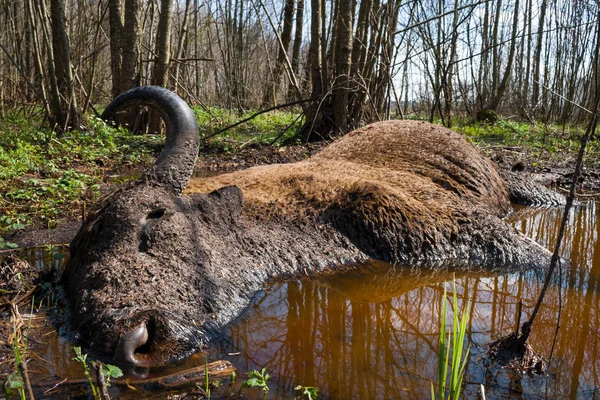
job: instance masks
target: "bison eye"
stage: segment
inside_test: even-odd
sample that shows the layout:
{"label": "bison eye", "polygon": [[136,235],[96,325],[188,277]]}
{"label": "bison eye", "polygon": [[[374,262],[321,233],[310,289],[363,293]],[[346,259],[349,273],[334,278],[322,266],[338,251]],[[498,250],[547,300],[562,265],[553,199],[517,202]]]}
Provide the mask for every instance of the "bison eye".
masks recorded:
{"label": "bison eye", "polygon": [[156,209],[158,210],[154,210],[147,215],[146,219],[157,219],[162,217],[165,213],[165,209]]}

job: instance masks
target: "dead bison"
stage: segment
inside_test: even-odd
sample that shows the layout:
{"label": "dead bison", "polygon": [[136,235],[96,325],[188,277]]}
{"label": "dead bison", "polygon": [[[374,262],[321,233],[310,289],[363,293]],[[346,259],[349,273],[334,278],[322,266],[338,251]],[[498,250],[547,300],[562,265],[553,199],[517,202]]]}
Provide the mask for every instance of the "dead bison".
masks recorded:
{"label": "dead bison", "polygon": [[165,89],[143,86],[120,95],[106,108],[105,117],[131,102],[142,102],[160,110],[167,125],[167,142],[155,165],[137,182],[123,187],[96,206],[71,244],[71,255],[63,280],[72,309],[72,326],[77,338],[88,346],[88,350],[117,362],[141,366],[157,365],[190,355],[243,311],[256,291],[270,278],[335,269],[370,257],[401,264],[442,266],[448,263],[503,269],[534,266],[546,259],[546,251],[501,220],[508,213],[510,189],[492,164],[459,135],[450,130],[423,122],[391,121],[372,124],[347,135],[308,160],[292,164],[262,166],[215,177],[190,180],[200,142],[193,113],[181,99]]}

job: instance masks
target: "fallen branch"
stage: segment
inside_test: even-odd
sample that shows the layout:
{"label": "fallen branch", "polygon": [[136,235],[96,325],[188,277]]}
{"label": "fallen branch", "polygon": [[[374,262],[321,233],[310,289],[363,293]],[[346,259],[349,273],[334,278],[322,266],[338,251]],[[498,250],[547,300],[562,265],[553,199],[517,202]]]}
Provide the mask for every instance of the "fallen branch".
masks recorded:
{"label": "fallen branch", "polygon": [[33,390],[31,384],[28,372],[27,371],[26,363],[22,360],[18,363],[18,368],[24,381],[26,390],[29,397],[29,399],[33,400],[35,399]]}
{"label": "fallen branch", "polygon": [[202,138],[203,141],[209,138],[217,135],[235,127],[251,120],[262,114],[275,110],[296,105],[301,104],[315,100],[310,98],[308,99],[304,99],[291,102],[275,106],[259,111],[255,113],[249,117],[239,121],[233,124],[221,129]]}
{"label": "fallen branch", "polygon": [[[205,372],[207,369],[209,379],[229,377],[236,369],[230,362],[223,360],[219,360],[204,365],[166,375],[147,379],[135,380],[131,380],[127,378],[111,379],[111,384],[130,387],[149,385],[156,389],[173,388],[188,385],[205,379]],[[88,379],[70,379],[72,380],[46,381],[34,382],[33,386],[39,388],[51,387],[53,389],[60,387],[69,386],[84,385],[88,384]]]}

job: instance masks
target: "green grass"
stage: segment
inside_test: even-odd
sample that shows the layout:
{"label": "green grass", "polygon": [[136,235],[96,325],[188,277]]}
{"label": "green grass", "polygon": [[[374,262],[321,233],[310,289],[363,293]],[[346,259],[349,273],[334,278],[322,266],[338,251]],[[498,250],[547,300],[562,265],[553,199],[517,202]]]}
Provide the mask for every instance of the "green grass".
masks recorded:
{"label": "green grass", "polygon": [[[467,139],[483,148],[496,145],[524,147],[530,150],[532,158],[548,159],[561,158],[566,154],[576,154],[580,145],[580,140],[586,127],[580,126],[565,126],[534,124],[501,119],[496,124],[474,123],[459,123],[454,126],[454,130],[464,135]],[[597,162],[600,155],[600,141],[592,141],[587,150],[590,162]]]}
{"label": "green grass", "polygon": [[[458,400],[461,392],[464,373],[468,359],[470,350],[469,345],[464,352],[464,347],[466,331],[466,326],[469,319],[469,301],[465,306],[462,315],[459,316],[456,289],[456,285],[453,281],[453,318],[451,332],[446,332],[447,295],[445,286],[442,301],[439,341],[438,366],[438,376],[437,395],[432,381],[431,386],[431,400],[442,399]],[[451,375],[448,382],[448,373]]]}
{"label": "green grass", "polygon": [[[150,136],[133,136],[127,130],[110,128],[96,118],[88,120],[88,130],[68,132],[63,137],[59,137],[49,129],[40,127],[40,120],[17,115],[11,115],[0,122],[0,192],[4,194],[0,198],[0,237],[35,222],[41,223],[46,226],[53,227],[60,216],[79,213],[84,202],[95,202],[100,194],[100,186],[107,176],[124,167],[136,169],[151,164],[156,149],[162,146],[163,138]],[[0,240],[0,246],[8,247],[7,241]]]}
{"label": "green grass", "polygon": [[[273,111],[259,115],[249,121],[228,130],[211,139],[211,146],[219,147],[226,151],[235,151],[239,146],[256,145],[262,145],[283,143],[292,139],[298,129],[304,121],[300,118],[300,110],[294,111]],[[201,137],[207,137],[222,129],[256,114],[256,110],[249,110],[240,115],[236,112],[215,107],[205,108],[195,108],[194,112],[200,128]]]}

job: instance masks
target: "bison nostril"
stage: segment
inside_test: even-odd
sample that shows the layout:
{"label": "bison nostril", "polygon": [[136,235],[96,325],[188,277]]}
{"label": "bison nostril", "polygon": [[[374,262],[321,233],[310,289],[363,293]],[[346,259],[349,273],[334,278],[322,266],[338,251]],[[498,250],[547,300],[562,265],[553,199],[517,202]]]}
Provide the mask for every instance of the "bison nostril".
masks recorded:
{"label": "bison nostril", "polygon": [[158,210],[154,210],[147,215],[146,219],[156,219],[160,218],[164,215],[166,210],[164,209],[156,209]]}
{"label": "bison nostril", "polygon": [[145,322],[143,322],[134,329],[124,334],[121,339],[115,351],[114,359],[118,362],[126,363],[126,364],[138,366],[146,366],[149,364],[149,360],[145,357],[138,354],[136,356],[136,349],[140,348],[147,344],[149,336],[148,330]]}

